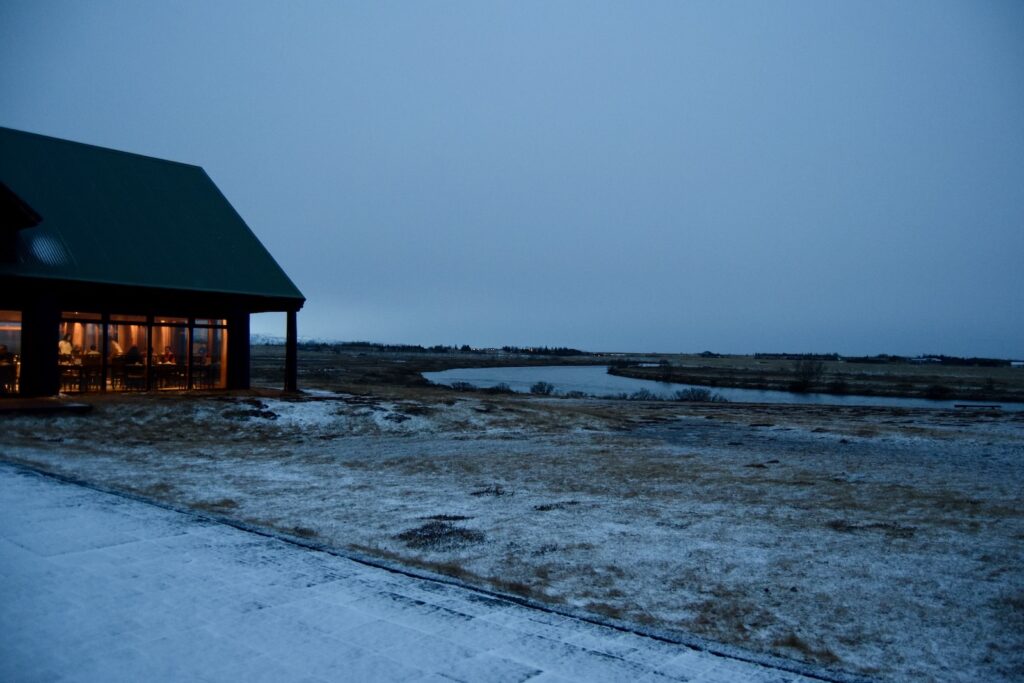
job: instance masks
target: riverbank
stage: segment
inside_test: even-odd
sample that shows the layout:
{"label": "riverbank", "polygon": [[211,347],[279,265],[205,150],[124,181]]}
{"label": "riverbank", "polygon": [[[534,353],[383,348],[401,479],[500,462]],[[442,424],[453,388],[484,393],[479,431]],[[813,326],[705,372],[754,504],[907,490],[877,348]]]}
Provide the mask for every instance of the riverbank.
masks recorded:
{"label": "riverbank", "polygon": [[[370,387],[427,387],[431,384],[422,376],[422,372],[433,372],[458,368],[487,367],[567,365],[587,365],[606,364],[615,358],[605,354],[586,354],[575,356],[541,356],[494,352],[453,352],[449,353],[385,351],[348,351],[335,346],[325,344],[317,346],[301,346],[298,355],[299,384],[321,385],[326,383],[339,389],[363,391]],[[280,345],[260,345],[251,346],[251,368],[253,384],[280,386],[284,370],[284,347]]]}
{"label": "riverbank", "polygon": [[[356,392],[430,386],[421,373],[463,368],[570,365],[608,365],[612,374],[630,378],[721,388],[785,391],[797,388],[804,393],[990,402],[1024,402],[1024,368],[959,366],[903,363],[856,363],[824,360],[811,377],[798,374],[795,361],[738,356],[707,357],[695,354],[585,354],[570,356],[542,356],[495,352],[412,353],[408,352],[353,352],[326,345],[301,347],[298,356],[300,385],[329,385],[335,389]],[[253,383],[280,386],[284,364],[284,346],[256,345],[252,347]]]}
{"label": "riverbank", "polygon": [[684,357],[663,358],[651,366],[627,365],[609,367],[609,373],[630,378],[725,388],[734,388],[826,394],[992,402],[1024,402],[1024,372],[1023,368],[928,365],[905,363],[854,363],[830,360],[801,366],[797,361],[757,359],[749,356],[736,356],[708,359],[696,356]]}

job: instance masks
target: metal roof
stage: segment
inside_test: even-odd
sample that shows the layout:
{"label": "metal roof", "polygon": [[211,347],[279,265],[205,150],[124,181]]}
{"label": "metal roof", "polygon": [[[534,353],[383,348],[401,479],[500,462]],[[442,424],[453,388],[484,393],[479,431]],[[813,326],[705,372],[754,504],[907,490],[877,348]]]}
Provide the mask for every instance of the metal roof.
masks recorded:
{"label": "metal roof", "polygon": [[201,167],[194,166],[0,127],[0,181],[43,219],[35,226],[17,231],[16,262],[0,263],[0,275],[230,294],[296,300],[296,310],[305,299]]}

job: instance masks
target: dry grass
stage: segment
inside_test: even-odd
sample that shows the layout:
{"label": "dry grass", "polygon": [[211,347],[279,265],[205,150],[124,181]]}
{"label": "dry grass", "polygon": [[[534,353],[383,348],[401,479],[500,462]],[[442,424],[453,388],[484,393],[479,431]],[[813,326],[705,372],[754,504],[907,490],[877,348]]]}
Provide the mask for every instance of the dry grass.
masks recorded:
{"label": "dry grass", "polygon": [[[681,630],[746,647],[867,672],[882,663],[921,662],[886,674],[921,681],[957,661],[998,678],[998,667],[982,662],[990,645],[1014,662],[1012,644],[1021,644],[1020,542],[1024,537],[1019,464],[1004,455],[1024,443],[1018,417],[862,409],[655,405],[645,406],[509,396],[434,401],[435,391],[403,389],[400,401],[377,396],[308,403],[344,420],[344,428],[310,428],[288,422],[289,404],[263,395],[169,400],[164,397],[102,398],[89,418],[7,422],[4,456],[205,511],[446,575],[499,591],[557,604],[562,601],[608,617]],[[404,433],[411,421],[386,419],[391,414],[431,418],[427,429]],[[942,643],[940,651],[906,642],[917,631],[922,643]]]}
{"label": "dry grass", "polygon": [[395,536],[396,539],[402,541],[407,547],[418,550],[447,551],[473,544],[485,542],[485,536],[478,531],[456,526],[450,522],[434,520],[415,528],[407,530]]}
{"label": "dry grass", "polygon": [[794,633],[790,633],[782,638],[776,639],[772,644],[778,647],[790,649],[804,656],[805,659],[828,665],[837,663],[839,659],[832,651],[825,647],[815,648]]}

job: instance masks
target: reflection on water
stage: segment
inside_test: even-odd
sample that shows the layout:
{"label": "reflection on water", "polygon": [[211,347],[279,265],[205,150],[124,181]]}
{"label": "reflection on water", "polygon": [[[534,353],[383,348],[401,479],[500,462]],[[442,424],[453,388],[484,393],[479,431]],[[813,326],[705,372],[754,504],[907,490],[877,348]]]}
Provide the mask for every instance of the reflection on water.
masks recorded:
{"label": "reflection on water", "polygon": [[[554,385],[556,395],[576,391],[595,396],[616,396],[646,390],[663,398],[672,398],[677,391],[693,387],[692,385],[636,379],[607,374],[607,366],[551,366],[468,368],[422,373],[429,381],[450,386],[453,382],[465,382],[480,388],[492,387],[500,383],[507,384],[513,391],[527,393],[534,383],[542,381]],[[978,402],[951,400],[940,401],[914,398],[881,397],[820,394],[802,394],[780,391],[709,387],[701,387],[709,389],[730,401],[738,402],[825,405],[941,408],[951,408],[955,405],[973,404],[986,405]],[[1024,410],[1024,403],[1000,403],[1004,410],[1019,411]]]}

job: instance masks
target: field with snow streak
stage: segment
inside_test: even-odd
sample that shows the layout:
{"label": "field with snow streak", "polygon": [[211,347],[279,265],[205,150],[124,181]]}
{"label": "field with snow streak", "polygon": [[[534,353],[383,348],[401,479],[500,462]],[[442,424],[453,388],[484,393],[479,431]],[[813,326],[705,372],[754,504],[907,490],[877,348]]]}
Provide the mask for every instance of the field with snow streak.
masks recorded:
{"label": "field with snow streak", "polygon": [[324,392],[293,399],[271,395],[196,397],[165,396],[96,398],[93,413],[77,417],[3,417],[0,457],[194,509],[236,519],[347,550],[451,575],[482,586],[649,627],[680,631],[741,647],[891,680],[1021,680],[1024,671],[1024,415],[898,410],[691,405],[463,395],[409,389],[383,398]]}

